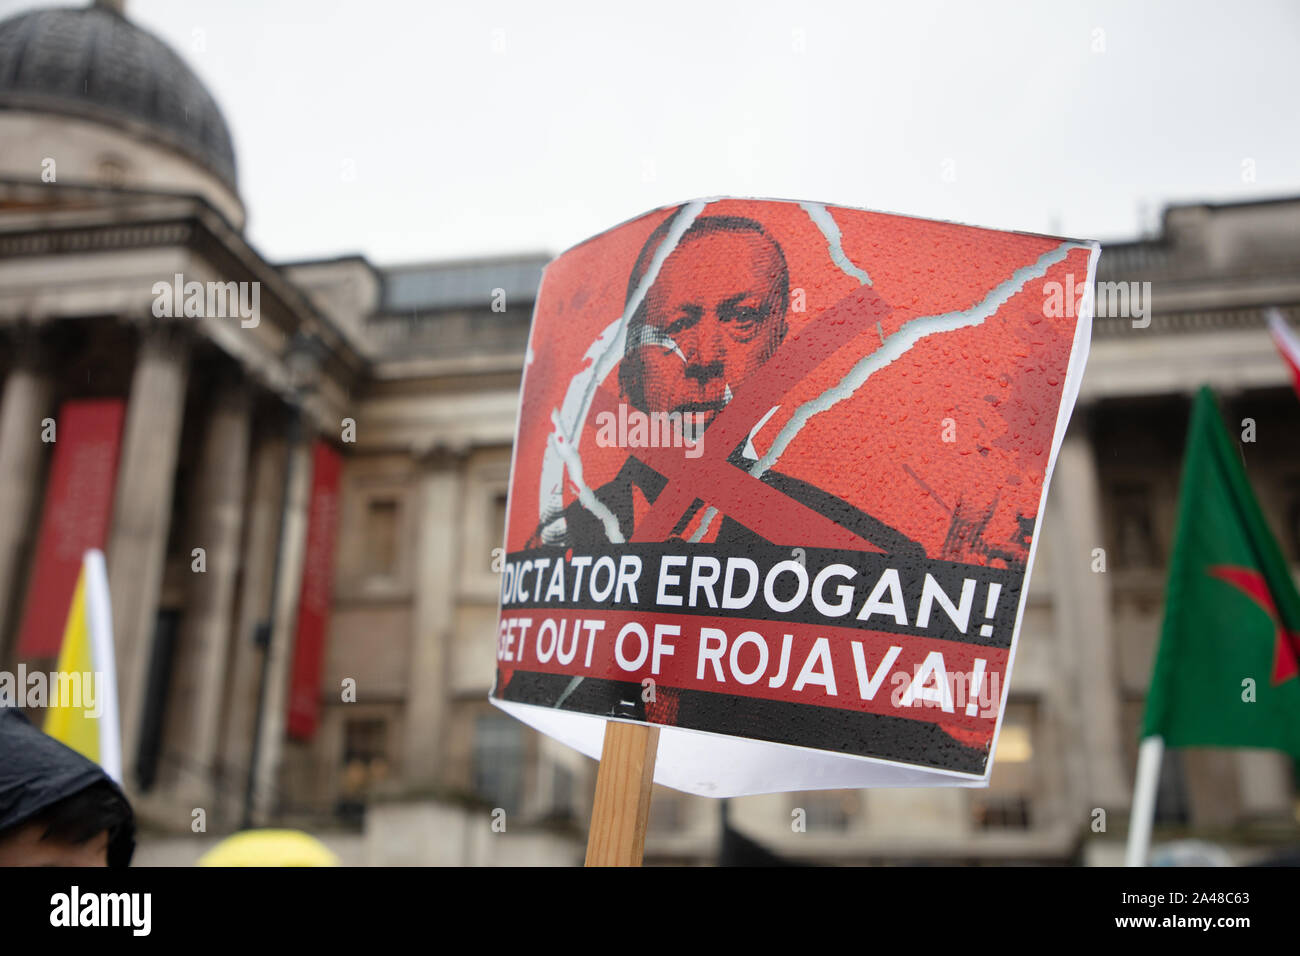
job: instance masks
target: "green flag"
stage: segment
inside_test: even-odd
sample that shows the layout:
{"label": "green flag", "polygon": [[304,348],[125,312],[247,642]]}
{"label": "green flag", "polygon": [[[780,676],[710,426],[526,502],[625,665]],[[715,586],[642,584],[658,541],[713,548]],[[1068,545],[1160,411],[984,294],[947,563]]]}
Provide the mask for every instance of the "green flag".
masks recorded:
{"label": "green flag", "polygon": [[1287,564],[1266,523],[1246,477],[1238,448],[1223,426],[1217,402],[1209,388],[1203,387],[1194,400],[1185,456],[1174,550],[1170,564],[1163,628],[1146,705],[1142,736],[1161,735],[1168,746],[1256,747],[1278,749],[1300,757],[1300,675],[1296,653],[1300,645],[1300,601]]}

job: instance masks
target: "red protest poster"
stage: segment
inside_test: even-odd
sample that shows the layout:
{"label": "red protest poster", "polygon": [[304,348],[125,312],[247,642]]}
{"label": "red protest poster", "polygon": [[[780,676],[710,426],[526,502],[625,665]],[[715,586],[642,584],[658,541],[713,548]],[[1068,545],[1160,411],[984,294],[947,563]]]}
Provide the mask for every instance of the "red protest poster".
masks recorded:
{"label": "red protest poster", "polygon": [[321,676],[323,667],[333,581],[334,555],[338,524],[339,490],[343,457],[328,443],[319,439],[314,442],[312,461],[312,479],[308,510],[308,522],[304,561],[299,597],[291,677],[287,731],[294,739],[307,740],[313,736],[319,721]]}
{"label": "red protest poster", "polygon": [[532,326],[513,467],[493,701],[520,719],[596,757],[605,718],[661,725],[657,782],[715,796],[819,786],[978,784],[988,773],[1051,466],[1078,389],[1089,333],[1097,245],[808,203],[720,199],[655,210],[560,255],[545,272]]}
{"label": "red protest poster", "polygon": [[[64,401],[56,418],[51,464],[34,565],[29,584],[19,638],[18,654],[26,659],[57,656],[85,550],[105,550],[110,526],[126,404],[120,398]],[[33,421],[30,441],[40,441],[40,424]]]}

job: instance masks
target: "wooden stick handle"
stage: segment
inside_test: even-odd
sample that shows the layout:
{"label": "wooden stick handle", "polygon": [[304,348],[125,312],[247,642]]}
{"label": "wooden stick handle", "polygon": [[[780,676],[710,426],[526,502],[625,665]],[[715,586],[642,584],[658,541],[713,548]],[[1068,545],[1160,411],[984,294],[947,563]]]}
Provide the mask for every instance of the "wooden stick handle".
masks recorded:
{"label": "wooden stick handle", "polygon": [[611,721],[606,722],[586,857],[586,866],[641,866],[659,735],[659,727]]}

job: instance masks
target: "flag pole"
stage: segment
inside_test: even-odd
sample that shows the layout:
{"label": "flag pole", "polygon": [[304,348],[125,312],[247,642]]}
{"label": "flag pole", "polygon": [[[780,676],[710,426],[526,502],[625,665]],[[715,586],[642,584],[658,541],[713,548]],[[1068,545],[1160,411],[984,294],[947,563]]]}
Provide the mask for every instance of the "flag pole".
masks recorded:
{"label": "flag pole", "polygon": [[1147,858],[1154,815],[1158,782],[1164,746],[1163,737],[1156,735],[1143,738],[1140,745],[1133,801],[1130,816],[1125,865],[1131,867],[1144,866]]}
{"label": "flag pole", "polygon": [[586,857],[586,866],[641,866],[659,736],[659,727],[606,720]]}
{"label": "flag pole", "polygon": [[93,666],[100,675],[102,705],[99,725],[100,763],[109,776],[120,785],[124,785],[119,708],[112,622],[111,598],[104,554],[99,549],[90,549],[84,553],[83,564],[86,580],[86,611]]}

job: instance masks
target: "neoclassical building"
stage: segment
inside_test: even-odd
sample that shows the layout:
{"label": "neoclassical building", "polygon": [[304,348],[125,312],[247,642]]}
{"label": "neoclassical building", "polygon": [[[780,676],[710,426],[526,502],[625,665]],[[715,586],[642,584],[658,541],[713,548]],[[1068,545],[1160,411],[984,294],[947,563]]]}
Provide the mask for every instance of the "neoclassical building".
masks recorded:
{"label": "neoclassical building", "polygon": [[[128,781],[150,824],[185,831],[194,806],[228,828],[242,821],[250,764],[255,765],[255,820],[330,817],[376,788],[423,793],[470,793],[493,772],[474,762],[476,747],[517,763],[538,750],[484,702],[493,667],[490,636],[497,592],[491,550],[498,546],[524,341],[543,256],[379,270],[361,258],[273,265],[246,242],[231,135],[212,97],[175,52],[106,4],[74,9],[40,9],[0,23],[0,647],[4,666],[53,667],[49,633],[66,608],[41,611],[71,555],[93,545],[108,555]],[[189,282],[202,286],[200,314],[185,314]],[[223,309],[210,310],[208,291],[216,283]]]}
{"label": "neoclassical building", "polygon": [[[529,731],[489,705],[498,585],[492,555],[502,541],[511,447],[528,326],[545,254],[385,267],[360,257],[269,263],[245,238],[235,149],[219,107],[180,57],[108,2],[76,9],[40,9],[0,22],[0,669],[51,668],[67,577],[84,547],[102,548],[109,568],[128,782],[151,840],[191,832],[195,808],[204,809],[210,833],[228,833],[246,822],[295,824],[321,832],[371,826],[378,807],[429,804],[477,807],[502,809],[523,828],[575,834],[529,860],[577,863],[594,781],[594,763]],[[731,825],[778,853],[816,862],[1112,862],[1121,848],[1136,756],[1136,731],[1158,629],[1190,394],[1204,381],[1218,388],[1230,420],[1253,418],[1258,440],[1243,446],[1248,472],[1289,557],[1300,563],[1300,408],[1263,326],[1262,309],[1275,304],[1300,322],[1300,200],[1170,207],[1158,235],[1103,247],[1100,281],[1151,283],[1151,323],[1099,317],[1079,405],[1057,465],[991,789],[778,794],[730,801]],[[1291,763],[1270,753],[1194,751],[1169,756],[1156,835],[1207,834],[1246,857],[1295,830]],[[721,831],[717,802],[657,791],[646,855],[657,862],[712,863]]]}

